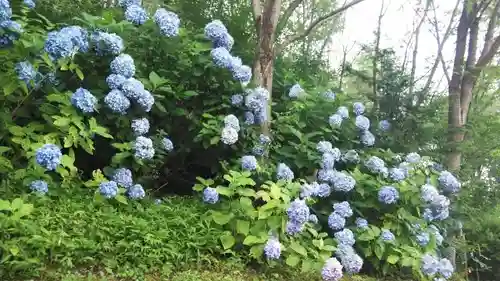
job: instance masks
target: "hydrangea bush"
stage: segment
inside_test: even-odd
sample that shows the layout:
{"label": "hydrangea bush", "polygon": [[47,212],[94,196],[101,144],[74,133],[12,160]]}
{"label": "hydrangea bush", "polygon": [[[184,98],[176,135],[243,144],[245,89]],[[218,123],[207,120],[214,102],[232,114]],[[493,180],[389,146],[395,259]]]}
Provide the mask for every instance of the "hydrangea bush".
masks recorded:
{"label": "hydrangea bush", "polygon": [[[440,170],[437,164],[415,152],[404,155],[377,148],[377,141],[390,133],[390,121],[378,120],[368,115],[368,106],[358,101],[351,101],[347,97],[327,91],[309,93],[298,84],[291,84],[288,91],[273,99],[277,104],[273,107],[272,136],[261,135],[259,125],[267,117],[265,104],[271,95],[266,89],[250,86],[225,101],[231,110],[220,116],[206,115],[204,126],[199,135],[200,140],[209,140],[210,144],[240,151],[239,158],[223,163],[227,173],[221,178],[199,180],[194,189],[203,193],[203,200],[213,208],[208,214],[214,221],[228,229],[221,241],[223,246],[228,252],[246,245],[252,257],[273,264],[282,261],[291,266],[298,266],[304,270],[322,271],[323,280],[339,280],[343,274],[359,273],[367,262],[383,272],[397,272],[402,268],[409,268],[417,278],[424,280],[439,278],[449,279],[453,270],[447,260],[441,257],[440,248],[443,244],[453,195],[460,190],[461,184],[450,172]],[[431,265],[434,271],[424,270],[426,254],[440,261]],[[227,66],[232,61],[228,59],[218,61]]]}

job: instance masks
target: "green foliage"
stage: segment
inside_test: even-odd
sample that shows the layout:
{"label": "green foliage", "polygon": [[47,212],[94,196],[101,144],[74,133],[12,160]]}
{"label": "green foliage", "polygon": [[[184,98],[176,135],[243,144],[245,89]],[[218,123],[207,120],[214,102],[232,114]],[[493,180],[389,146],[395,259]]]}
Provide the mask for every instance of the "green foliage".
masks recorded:
{"label": "green foliage", "polygon": [[130,274],[143,274],[147,272],[166,272],[183,265],[210,261],[209,255],[217,253],[217,241],[223,233],[207,220],[199,219],[205,209],[192,200],[180,198],[165,199],[161,204],[146,201],[142,203],[116,204],[94,201],[92,197],[76,190],[56,198],[41,197],[33,195],[25,196],[23,200],[15,198],[12,202],[0,200],[0,257],[2,261],[0,276],[5,281],[14,276],[17,278],[35,276],[53,267],[62,272],[76,268],[102,266],[108,272],[118,277],[134,277]]}

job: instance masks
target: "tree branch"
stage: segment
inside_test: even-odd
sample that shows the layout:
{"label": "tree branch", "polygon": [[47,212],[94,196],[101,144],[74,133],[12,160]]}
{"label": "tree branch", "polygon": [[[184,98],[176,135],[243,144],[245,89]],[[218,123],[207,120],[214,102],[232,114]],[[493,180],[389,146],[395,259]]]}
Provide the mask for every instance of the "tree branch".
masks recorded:
{"label": "tree branch", "polygon": [[[485,42],[479,59],[478,60],[478,65],[481,60],[484,67],[488,62],[487,61],[484,65],[484,58],[489,55],[488,53],[492,48],[495,41],[493,40],[493,36],[498,19],[498,14],[500,11],[500,1],[497,0],[491,15],[490,18],[485,36]],[[490,60],[494,56],[491,56]],[[493,51],[496,52],[496,50]]]}
{"label": "tree branch", "polygon": [[277,32],[277,33],[281,32],[288,22],[289,19],[293,13],[297,8],[304,0],[294,0],[287,8],[284,12],[283,16],[281,18],[278,23]]}
{"label": "tree branch", "polygon": [[259,36],[262,20],[262,13],[261,0],[252,0],[252,5],[254,18],[256,31],[257,37]]}
{"label": "tree branch", "polygon": [[332,17],[343,12],[348,9],[366,0],[355,0],[345,5],[340,8],[333,11],[325,15],[320,17],[311,23],[302,33],[289,36],[280,44],[276,48],[276,53],[279,53],[290,44],[294,42],[302,39],[308,36],[316,27]]}

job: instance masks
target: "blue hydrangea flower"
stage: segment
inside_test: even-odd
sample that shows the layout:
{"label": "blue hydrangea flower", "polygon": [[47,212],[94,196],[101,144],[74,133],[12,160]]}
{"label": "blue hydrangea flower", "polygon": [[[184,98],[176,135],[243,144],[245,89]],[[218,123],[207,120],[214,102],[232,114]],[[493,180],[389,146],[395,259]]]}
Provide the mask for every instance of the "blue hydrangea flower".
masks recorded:
{"label": "blue hydrangea flower", "polygon": [[135,141],[133,145],[133,147],[135,151],[134,156],[138,159],[144,160],[145,159],[151,159],[154,157],[155,151],[153,145],[153,143],[151,139],[143,136],[138,136]]}
{"label": "blue hydrangea flower", "polygon": [[409,153],[405,158],[405,162],[412,163],[412,164],[420,162],[421,158],[421,157],[418,153],[412,152],[413,153]]}
{"label": "blue hydrangea flower", "polygon": [[257,156],[263,156],[265,152],[265,148],[263,146],[257,145],[252,148],[252,154],[253,154]]}
{"label": "blue hydrangea flower", "polygon": [[121,89],[124,95],[128,98],[134,100],[138,100],[139,98],[143,93],[145,89],[143,83],[140,81],[134,78],[128,78],[122,85]]}
{"label": "blue hydrangea flower", "polygon": [[89,35],[87,30],[79,26],[70,26],[62,28],[59,32],[60,34],[64,34],[71,39],[73,46],[73,50],[76,51],[83,52],[87,52],[89,49]]}
{"label": "blue hydrangea flower", "polygon": [[416,240],[419,245],[423,247],[425,247],[430,241],[430,234],[427,232],[421,232],[416,235]]}
{"label": "blue hydrangea flower", "polygon": [[287,214],[289,218],[290,221],[300,224],[303,224],[308,221],[308,219],[310,214],[309,207],[306,205],[305,200],[302,200],[297,198],[291,203],[289,208],[287,210]]}
{"label": "blue hydrangea flower", "polygon": [[228,33],[227,29],[224,25],[220,20],[213,20],[213,21],[207,24],[204,29],[204,33],[206,38],[212,41],[214,41],[221,37],[225,34]]}
{"label": "blue hydrangea flower", "polygon": [[42,180],[35,180],[30,183],[30,189],[34,192],[42,194],[46,194],[48,191],[48,183]]}
{"label": "blue hydrangea flower", "polygon": [[389,175],[390,179],[397,182],[402,181],[406,178],[406,174],[402,169],[398,168],[391,168],[389,171]]}
{"label": "blue hydrangea flower", "polygon": [[378,198],[379,202],[386,204],[393,204],[397,202],[399,198],[399,193],[397,189],[395,187],[391,186],[384,186],[379,190],[378,194]]}
{"label": "blue hydrangea flower", "polygon": [[343,267],[340,263],[336,258],[329,258],[325,263],[323,267],[321,272],[322,278],[325,281],[340,281],[343,276]]}
{"label": "blue hydrangea flower", "polygon": [[150,92],[146,90],[142,90],[136,100],[136,101],[140,108],[146,112],[150,112],[155,101],[153,96]]}
{"label": "blue hydrangea flower", "polygon": [[87,90],[83,88],[78,88],[73,94],[71,97],[71,102],[73,106],[80,110],[84,113],[90,113],[94,112],[98,101],[96,97],[93,95]]}
{"label": "blue hydrangea flower", "polygon": [[168,138],[163,138],[162,141],[163,148],[168,152],[171,152],[174,148],[173,142]]}
{"label": "blue hydrangea flower", "polygon": [[319,183],[316,189],[316,195],[319,197],[324,198],[330,196],[331,192],[331,186],[326,183]]}
{"label": "blue hydrangea flower", "polygon": [[249,111],[246,111],[244,114],[244,123],[248,125],[253,125],[255,122],[255,117],[253,113]]}
{"label": "blue hydrangea flower", "polygon": [[346,162],[347,163],[352,163],[356,164],[359,163],[360,159],[359,154],[354,150],[348,150],[342,157],[342,161]]}
{"label": "blue hydrangea flower", "polygon": [[335,173],[335,177],[331,180],[335,191],[344,192],[348,192],[352,190],[355,186],[356,182],[354,178],[344,172],[337,172],[339,173]]}
{"label": "blue hydrangea flower", "polygon": [[264,134],[260,134],[259,137],[259,143],[262,145],[267,145],[271,143],[271,141],[270,137]]}
{"label": "blue hydrangea flower", "polygon": [[356,103],[353,103],[353,111],[357,116],[362,115],[365,111],[365,107],[362,103],[358,102],[354,102]]}
{"label": "blue hydrangea flower", "polygon": [[216,189],[210,187],[206,187],[203,192],[203,200],[205,203],[212,204],[216,204],[219,200],[219,195]]}
{"label": "blue hydrangea flower", "polygon": [[346,119],[349,118],[349,112],[347,107],[343,106],[342,106],[338,108],[336,113],[342,117],[342,119]]}
{"label": "blue hydrangea flower", "polygon": [[349,245],[351,246],[355,244],[355,242],[354,233],[349,229],[344,229],[335,233],[334,232],[334,236],[340,245],[341,244]]}
{"label": "blue hydrangea flower", "polygon": [[211,55],[213,62],[217,67],[224,68],[229,68],[232,64],[232,56],[227,49],[220,47],[211,50]]}
{"label": "blue hydrangea flower", "polygon": [[130,22],[137,25],[141,25],[145,23],[149,18],[147,13],[146,10],[139,5],[131,5],[127,7],[124,16],[125,14],[125,19]]}
{"label": "blue hydrangea flower", "polygon": [[433,185],[427,184],[425,184],[421,186],[421,200],[427,203],[432,202],[436,196],[440,195],[439,194],[438,190]]}
{"label": "blue hydrangea flower", "polygon": [[300,196],[300,198],[309,198],[316,195],[317,191],[318,184],[316,182],[310,183],[312,184],[305,183],[301,185]]}
{"label": "blue hydrangea flower", "polygon": [[378,127],[380,131],[385,132],[389,131],[391,127],[391,125],[389,121],[387,120],[383,120],[379,121]]}
{"label": "blue hydrangea flower", "polygon": [[133,58],[130,55],[126,54],[120,54],[120,55],[113,59],[110,64],[110,69],[113,74],[121,75],[122,76],[126,78],[130,78],[134,75],[136,70]]}
{"label": "blue hydrangea flower", "polygon": [[35,158],[37,163],[38,164],[46,169],[50,171],[55,170],[57,166],[61,163],[62,155],[60,148],[53,144],[46,144],[36,150]]}
{"label": "blue hydrangea flower", "polygon": [[123,39],[115,33],[110,33],[98,31],[92,34],[90,38],[96,54],[101,56],[108,55],[118,55],[124,50],[124,46]]}
{"label": "blue hydrangea flower", "polygon": [[353,212],[348,201],[344,201],[339,203],[334,203],[333,206],[334,212],[345,218],[350,217],[353,215]]}
{"label": "blue hydrangea flower", "polygon": [[444,208],[440,209],[436,209],[435,212],[434,219],[440,221],[442,221],[448,218],[449,216],[449,209],[447,208]]}
{"label": "blue hydrangea flower", "polygon": [[293,236],[297,234],[302,232],[304,227],[304,224],[302,224],[292,221],[288,221],[285,230],[287,234]]}
{"label": "blue hydrangea flower", "polygon": [[99,187],[99,191],[101,195],[102,195],[106,198],[112,198],[116,196],[118,192],[118,186],[116,182],[112,181],[106,181],[108,182],[104,182],[100,183]]}
{"label": "blue hydrangea flower", "polygon": [[325,91],[327,92],[323,93],[323,96],[324,98],[332,101],[335,100],[336,96],[334,92],[330,91]]}
{"label": "blue hydrangea flower", "polygon": [[330,153],[324,153],[322,156],[322,158],[320,166],[324,169],[333,169],[335,164],[335,160],[336,160],[334,155]]}
{"label": "blue hydrangea flower", "polygon": [[359,273],[363,265],[363,260],[356,252],[355,254],[354,250],[348,254],[341,257],[341,262],[346,272],[352,275],[353,274]]}
{"label": "blue hydrangea flower", "polygon": [[372,133],[368,131],[365,131],[361,134],[360,139],[362,144],[369,147],[374,145],[375,141],[375,137]]}
{"label": "blue hydrangea flower", "polygon": [[365,219],[361,218],[357,218],[355,222],[357,227],[361,229],[367,229],[368,227],[368,221]]}
{"label": "blue hydrangea flower", "polygon": [[160,205],[163,201],[160,199],[155,199],[154,203],[157,205]]}
{"label": "blue hydrangea flower", "polygon": [[55,59],[69,57],[76,52],[76,48],[74,44],[70,35],[66,33],[59,31],[52,31],[48,33],[47,38],[45,42],[44,49],[49,55]]}
{"label": "blue hydrangea flower", "polygon": [[276,260],[280,258],[281,252],[281,245],[278,239],[274,237],[271,238],[267,240],[265,247],[264,245],[264,253],[267,259],[270,260]]}
{"label": "blue hydrangea flower", "polygon": [[119,6],[123,8],[126,8],[133,5],[139,5],[141,4],[141,0],[119,0],[118,3]]}
{"label": "blue hydrangea flower", "polygon": [[317,174],[317,177],[318,181],[323,182],[332,182],[333,177],[334,179],[335,173],[336,171],[332,169],[320,169]]}
{"label": "blue hydrangea flower", "polygon": [[411,171],[413,171],[414,168],[407,162],[403,162],[399,164],[399,168],[402,169],[405,174],[406,178],[407,177],[409,176]]}
{"label": "blue hydrangea flower", "polygon": [[432,207],[436,209],[441,209],[448,208],[450,205],[450,199],[443,195],[438,195],[433,197],[431,202],[430,202]]}
{"label": "blue hydrangea flower", "polygon": [[446,192],[453,193],[457,193],[461,188],[461,184],[458,180],[454,175],[447,171],[442,171],[439,176],[438,181],[440,185]]}
{"label": "blue hydrangea flower", "polygon": [[112,90],[105,96],[104,100],[105,104],[114,112],[122,114],[125,114],[127,110],[131,105],[130,101],[127,98],[120,90]]}
{"label": "blue hydrangea flower", "polygon": [[222,47],[225,48],[230,51],[232,48],[234,44],[234,38],[227,32],[222,34],[220,34],[222,35],[214,40],[213,39],[213,44],[214,48]]}
{"label": "blue hydrangea flower", "polygon": [[304,92],[304,91],[299,84],[294,84],[290,89],[288,95],[291,98],[297,98],[300,94]]}
{"label": "blue hydrangea flower", "polygon": [[236,72],[239,67],[243,66],[243,62],[240,57],[232,56],[231,59],[231,63],[229,67],[227,68],[232,72]]}
{"label": "blue hydrangea flower", "polygon": [[370,127],[370,120],[366,117],[362,115],[357,115],[355,121],[355,126],[361,131],[365,131],[369,129]]}
{"label": "blue hydrangea flower", "polygon": [[0,35],[0,47],[4,47],[11,46],[14,41],[20,38],[20,34],[24,32],[23,31],[22,26],[18,23],[14,21],[10,20],[5,20],[7,21],[0,22],[0,28],[3,32],[4,33]]}
{"label": "blue hydrangea flower", "polygon": [[221,136],[221,140],[224,144],[229,145],[231,145],[237,142],[238,140],[238,131],[231,127],[225,127],[222,129]]}
{"label": "blue hydrangea flower", "polygon": [[329,124],[333,127],[337,127],[341,126],[343,120],[342,116],[336,113],[336,114],[331,115],[329,118]]}
{"label": "blue hydrangea flower", "polygon": [[145,196],[146,195],[143,187],[139,184],[136,184],[131,187],[130,188],[127,193],[128,193],[128,196],[132,199],[143,199]]}
{"label": "blue hydrangea flower", "polygon": [[285,164],[284,163],[280,163],[277,167],[277,174],[276,176],[278,180],[291,181],[294,179],[294,174],[292,170]]}
{"label": "blue hydrangea flower", "polygon": [[24,62],[20,62],[15,65],[15,70],[17,74],[19,80],[20,80],[29,85],[31,81],[35,81],[36,75],[37,77],[37,72],[32,64],[28,61],[22,61]]}
{"label": "blue hydrangea flower", "polygon": [[230,65],[232,66],[232,75],[235,80],[245,84],[249,83],[252,77],[252,70],[249,66],[245,65],[238,66],[234,67],[234,65]]}
{"label": "blue hydrangea flower", "polygon": [[110,74],[106,79],[106,83],[108,84],[109,88],[113,90],[116,89],[121,89],[121,87],[125,82],[128,79],[124,77],[124,76],[116,74]]}
{"label": "blue hydrangea flower", "polygon": [[421,267],[422,273],[423,273],[428,276],[432,276],[436,274],[438,271],[439,266],[439,262],[437,258],[435,256],[428,254],[424,254],[421,259]]}
{"label": "blue hydrangea flower", "polygon": [[312,214],[308,217],[310,218],[307,220],[313,224],[317,224],[318,223],[318,219],[316,215]]}
{"label": "blue hydrangea flower", "polygon": [[158,26],[162,35],[169,37],[174,37],[178,35],[179,33],[180,23],[180,19],[177,14],[174,13],[170,11],[168,11],[162,8],[160,8],[155,12],[154,16],[154,20],[155,22]]}
{"label": "blue hydrangea flower", "polygon": [[448,260],[449,259],[443,258],[439,260],[438,267],[438,271],[443,277],[447,279],[451,277],[454,271],[454,269],[452,263]]}
{"label": "blue hydrangea flower", "polygon": [[371,156],[365,163],[365,165],[370,172],[376,174],[382,173],[385,169],[385,163],[383,160],[376,156]]}
{"label": "blue hydrangea flower", "polygon": [[258,165],[257,163],[257,159],[252,155],[246,155],[241,158],[241,167],[243,170],[247,170],[251,171],[256,170]]}
{"label": "blue hydrangea flower", "polygon": [[1,22],[9,20],[12,16],[12,10],[10,6],[10,4],[8,0],[0,0],[0,22]]}
{"label": "blue hydrangea flower", "polygon": [[252,111],[257,112],[261,111],[267,104],[267,100],[269,99],[270,95],[268,91],[264,88],[262,87],[258,87],[248,92],[250,93],[245,97],[245,105],[248,109]]}
{"label": "blue hydrangea flower", "polygon": [[395,240],[395,236],[394,235],[391,231],[386,229],[382,229],[380,236],[381,240],[386,242],[390,242]]}
{"label": "blue hydrangea flower", "polygon": [[120,168],[115,170],[113,175],[112,177],[112,181],[116,182],[119,186],[126,188],[132,187],[133,183],[133,179],[131,170],[124,168]]}
{"label": "blue hydrangea flower", "polygon": [[150,128],[149,120],[145,118],[138,118],[140,119],[136,119],[132,120],[131,125],[132,130],[136,136],[139,136],[147,134]]}
{"label": "blue hydrangea flower", "polygon": [[224,117],[224,126],[227,127],[235,129],[236,131],[240,131],[240,127],[238,118],[232,114],[231,114]]}
{"label": "blue hydrangea flower", "polygon": [[331,142],[327,141],[320,141],[317,143],[316,150],[319,152],[324,154],[325,153],[329,153],[333,150],[333,146]]}
{"label": "blue hydrangea flower", "polygon": [[231,104],[237,106],[241,105],[243,103],[244,99],[243,95],[239,94],[236,94],[231,96]]}
{"label": "blue hydrangea flower", "polygon": [[429,208],[425,208],[423,212],[422,217],[428,222],[430,222],[434,220],[434,216],[432,210]]}
{"label": "blue hydrangea flower", "polygon": [[444,239],[439,230],[435,225],[430,225],[429,228],[431,234],[435,237],[436,243],[438,246],[442,245]]}
{"label": "blue hydrangea flower", "polygon": [[340,230],[344,228],[345,226],[346,221],[345,218],[338,214],[334,212],[333,212],[329,215],[328,220],[328,226],[333,230]]}

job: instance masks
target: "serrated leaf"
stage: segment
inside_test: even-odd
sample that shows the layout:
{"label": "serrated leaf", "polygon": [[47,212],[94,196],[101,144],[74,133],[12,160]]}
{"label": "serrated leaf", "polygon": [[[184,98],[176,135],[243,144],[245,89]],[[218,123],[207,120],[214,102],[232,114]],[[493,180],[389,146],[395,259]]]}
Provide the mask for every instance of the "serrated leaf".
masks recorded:
{"label": "serrated leaf", "polygon": [[225,250],[230,249],[235,243],[235,238],[229,233],[227,233],[220,237],[221,243],[222,241],[222,245],[224,249]]}
{"label": "serrated leaf", "polygon": [[307,250],[301,245],[294,241],[288,246],[294,251],[299,254],[305,257],[307,257]]}
{"label": "serrated leaf", "polygon": [[297,255],[293,254],[291,254],[287,257],[286,262],[286,264],[289,266],[293,267],[298,266],[296,265],[300,262],[300,258]]}
{"label": "serrated leaf", "polygon": [[241,220],[237,220],[236,224],[236,228],[237,232],[246,236],[247,234],[248,236],[250,226],[250,222],[248,221]]}
{"label": "serrated leaf", "polygon": [[119,202],[123,204],[127,204],[126,205],[128,204],[127,199],[125,196],[121,195],[116,195],[115,199]]}
{"label": "serrated leaf", "polygon": [[71,122],[71,119],[64,117],[60,117],[56,119],[53,123],[55,126],[60,127],[64,127],[68,126]]}
{"label": "serrated leaf", "polygon": [[258,238],[258,237],[251,235],[248,236],[244,239],[243,244],[249,246],[259,243],[261,243],[261,239]]}

